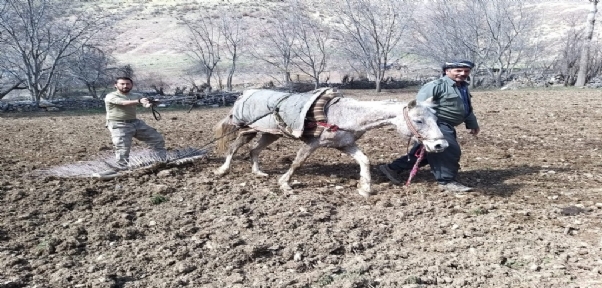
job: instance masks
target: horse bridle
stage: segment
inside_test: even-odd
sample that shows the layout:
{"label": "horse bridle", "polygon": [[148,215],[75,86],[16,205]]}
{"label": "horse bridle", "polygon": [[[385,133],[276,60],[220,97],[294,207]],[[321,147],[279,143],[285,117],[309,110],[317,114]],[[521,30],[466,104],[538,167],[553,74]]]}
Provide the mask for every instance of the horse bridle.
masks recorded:
{"label": "horse bridle", "polygon": [[411,118],[410,120],[408,113],[409,109],[406,105],[406,107],[404,107],[403,112],[404,118],[408,127],[414,136],[415,137],[419,140],[421,141],[423,138],[417,130],[412,123]]}

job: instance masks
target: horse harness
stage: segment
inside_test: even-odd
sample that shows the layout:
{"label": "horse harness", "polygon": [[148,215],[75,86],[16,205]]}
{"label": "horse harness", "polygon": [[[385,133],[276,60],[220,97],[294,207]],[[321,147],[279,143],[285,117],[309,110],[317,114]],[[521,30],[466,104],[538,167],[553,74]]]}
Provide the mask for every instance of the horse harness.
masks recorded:
{"label": "horse harness", "polygon": [[[328,124],[326,116],[326,110],[330,107],[338,102],[342,97],[340,96],[330,97],[326,96],[322,96],[317,99],[312,107],[314,109],[310,109],[306,115],[304,128],[310,131],[319,127],[325,128],[328,132],[347,131],[349,130],[341,128],[335,124]],[[314,136],[316,137],[320,135],[315,133],[312,135],[306,135],[304,130],[304,136]],[[322,131],[317,131],[320,133]]]}
{"label": "horse harness", "polygon": [[[417,159],[413,167],[405,184],[406,187],[409,187],[412,179],[418,172],[420,163],[423,159],[425,155],[425,148],[422,144],[420,148],[415,156]],[[408,127],[416,139],[420,141],[424,139],[423,138],[414,126],[411,121],[408,114],[410,109],[406,106],[403,111],[404,118]],[[411,139],[409,139],[407,146],[407,155],[409,161],[410,156],[409,150]]]}
{"label": "horse harness", "polygon": [[410,118],[409,117],[409,109],[407,106],[403,108],[403,115],[407,125],[410,130],[414,136],[415,137],[419,140],[422,140],[423,138],[419,133],[415,127],[413,125]]}
{"label": "horse harness", "polygon": [[[328,132],[349,131],[339,127],[335,124],[329,124],[326,119],[325,112],[329,107],[337,103],[342,97],[340,96],[329,98],[322,95],[314,102],[314,106],[309,113],[313,115],[317,112],[321,115],[318,120],[312,119],[313,117],[305,117],[304,129],[314,129],[318,127],[324,127]],[[272,114],[277,122],[280,129],[286,137],[295,138],[292,134],[290,127],[285,122],[279,113],[280,104],[291,96],[294,93],[290,93],[279,100],[276,104]],[[317,137],[317,134],[312,136]],[[307,134],[302,136],[308,136]]]}

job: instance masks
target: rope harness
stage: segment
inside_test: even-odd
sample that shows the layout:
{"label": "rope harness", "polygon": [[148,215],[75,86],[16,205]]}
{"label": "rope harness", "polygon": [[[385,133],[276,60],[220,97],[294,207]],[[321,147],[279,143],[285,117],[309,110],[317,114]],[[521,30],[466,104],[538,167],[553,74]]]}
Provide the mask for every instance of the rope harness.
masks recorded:
{"label": "rope harness", "polygon": [[[422,144],[420,148],[417,152],[418,155],[414,155],[417,157],[417,161],[415,162],[413,167],[406,182],[405,186],[408,188],[413,178],[417,173],[419,169],[420,162],[424,159],[425,153],[425,148]],[[419,133],[413,125],[410,119],[408,113],[409,109],[406,105],[403,110],[404,118],[408,127],[414,136],[417,140],[422,141],[423,137]],[[411,139],[407,143],[407,152],[408,160],[410,159],[409,150]]]}
{"label": "rope harness", "polygon": [[404,118],[408,127],[416,139],[417,138],[418,140],[422,140],[423,138],[415,128],[412,123],[411,119],[409,117],[409,109],[406,105],[406,107],[404,107],[403,112]]}
{"label": "rope harness", "polygon": [[[231,134],[236,133],[244,126],[236,126],[235,129],[221,136],[222,137],[215,138],[211,141],[203,145],[198,149],[202,149],[210,145]],[[275,112],[268,112],[256,118],[252,121],[245,125],[247,126],[252,124],[260,120],[265,117],[274,113]]]}
{"label": "rope harness", "polygon": [[[272,110],[254,119],[248,123],[244,123],[246,124],[241,126],[236,126],[233,130],[217,138],[215,138],[211,141],[203,145],[202,145],[200,149],[202,149],[212,144],[213,144],[221,139],[226,137],[230,135],[231,134],[236,133],[243,127],[249,126],[258,121],[270,115],[274,115],[277,121],[284,123],[284,122],[278,113],[279,111],[279,106],[281,103],[292,95],[292,93],[289,93],[289,94],[280,99]],[[282,131],[285,133],[286,135],[286,131]],[[246,104],[244,103],[244,101],[242,105]]]}
{"label": "rope harness", "polygon": [[[162,119],[162,117],[158,110],[156,110],[156,106],[161,103],[165,102],[169,102],[185,100],[193,100],[193,98],[191,97],[185,96],[187,97],[181,97],[164,99],[162,100],[156,99],[152,97],[147,97],[148,100],[151,106],[150,108],[152,112],[154,119],[158,121]],[[188,108],[188,113],[191,113],[190,112],[194,106],[194,102],[191,102],[191,106],[189,110]]]}

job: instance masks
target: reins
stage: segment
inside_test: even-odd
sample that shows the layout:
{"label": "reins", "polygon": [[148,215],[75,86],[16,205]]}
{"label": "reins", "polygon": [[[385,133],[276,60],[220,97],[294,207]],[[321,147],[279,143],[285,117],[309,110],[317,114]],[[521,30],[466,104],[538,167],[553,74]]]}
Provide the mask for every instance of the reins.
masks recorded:
{"label": "reins", "polygon": [[408,188],[413,178],[417,173],[419,169],[419,166],[421,162],[424,158],[425,154],[425,147],[422,145],[420,148],[419,154],[418,155],[417,160],[414,164],[412,169],[409,175],[405,185]]}
{"label": "reins", "polygon": [[[275,117],[279,117],[278,111],[279,113],[279,106],[285,99],[289,98],[292,94],[291,92],[289,95],[287,95],[281,99],[276,103],[276,107],[273,110],[266,113],[260,116],[259,116],[248,123],[245,123],[245,125],[237,126],[231,131],[227,133],[223,134],[223,135],[208,142],[201,146],[199,149],[202,149],[212,144],[213,144],[221,139],[238,132],[241,128],[242,127],[251,125],[256,122],[270,115],[274,115]],[[243,104],[244,106],[244,101]]]}
{"label": "reins", "polygon": [[[170,102],[184,100],[193,100],[193,98],[187,96],[185,97],[181,97],[171,98],[159,100],[152,97],[147,97],[148,100],[151,105],[150,109],[151,109],[154,119],[158,121],[162,119],[162,117],[158,110],[157,111],[155,107],[160,103],[165,102]],[[188,110],[187,112],[190,113],[190,112],[194,106],[195,102],[191,102],[191,106]]]}
{"label": "reins", "polygon": [[155,104],[151,104],[151,109],[154,119],[158,121],[162,119],[162,117],[160,113],[155,109]]}
{"label": "reins", "polygon": [[[215,138],[211,141],[201,146],[199,149],[202,149],[210,145],[231,134],[236,133],[240,130],[242,126],[236,126],[235,129],[217,138]],[[252,120],[252,121],[245,125],[244,126],[248,126],[260,120],[265,117],[274,113],[273,111],[266,113]]]}
{"label": "reins", "polygon": [[[417,173],[419,169],[420,162],[424,159],[425,153],[425,149],[424,145],[421,145],[417,158],[417,161],[415,162],[407,180],[405,186],[408,188],[413,178]],[[423,138],[413,125],[410,119],[408,113],[409,109],[406,105],[403,110],[404,118],[408,127],[416,139],[421,140],[422,142]],[[411,139],[409,139],[407,146],[407,156],[410,160],[409,149]]]}

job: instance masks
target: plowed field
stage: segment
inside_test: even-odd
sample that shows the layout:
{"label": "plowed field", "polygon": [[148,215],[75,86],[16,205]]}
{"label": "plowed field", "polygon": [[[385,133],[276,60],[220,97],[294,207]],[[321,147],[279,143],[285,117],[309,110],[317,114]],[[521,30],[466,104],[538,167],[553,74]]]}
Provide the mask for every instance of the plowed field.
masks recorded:
{"label": "plowed field", "polygon": [[[109,133],[104,127],[103,114],[76,115],[72,112],[0,116],[0,287],[460,287],[602,287],[602,164],[601,135],[602,117],[602,92],[595,90],[528,90],[518,91],[474,92],[473,104],[483,132],[475,139],[462,127],[457,128],[463,151],[460,181],[477,189],[461,196],[440,191],[427,168],[422,168],[408,190],[389,183],[376,167],[406,153],[406,147],[389,128],[369,131],[358,144],[371,160],[374,196],[364,199],[356,191],[359,168],[353,159],[333,149],[318,150],[293,177],[293,193],[279,191],[276,178],[286,171],[300,143],[284,138],[261,154],[262,168],[272,176],[262,179],[252,176],[246,148],[236,155],[230,175],[216,179],[212,173],[224,159],[218,155],[167,170],[145,169],[107,181],[90,178],[35,177],[35,171],[97,157],[112,150]],[[140,117],[164,134],[168,148],[199,147],[213,139],[212,126],[228,113],[228,108],[164,111],[162,121],[155,121],[147,112]],[[348,97],[379,100],[391,99],[410,100],[415,93],[394,91],[377,94],[364,91],[342,91]]]}

